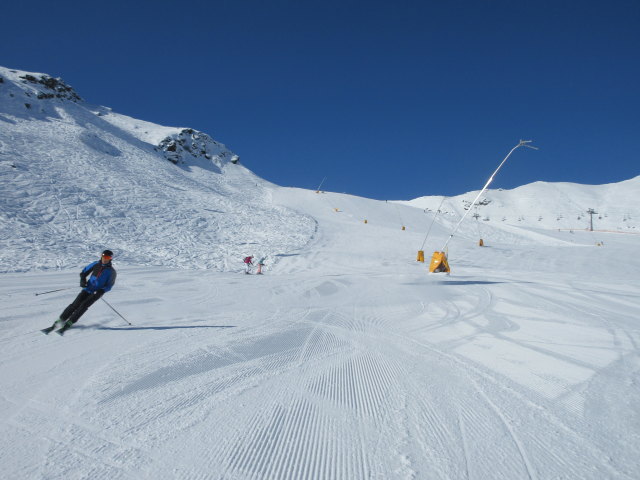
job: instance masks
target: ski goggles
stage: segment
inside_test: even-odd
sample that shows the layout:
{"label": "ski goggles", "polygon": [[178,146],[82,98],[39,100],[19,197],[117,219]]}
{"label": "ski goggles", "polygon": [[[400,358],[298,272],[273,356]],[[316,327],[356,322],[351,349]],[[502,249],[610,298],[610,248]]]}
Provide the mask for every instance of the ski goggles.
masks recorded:
{"label": "ski goggles", "polygon": [[111,260],[113,257],[109,255],[102,254],[102,258],[106,260]]}

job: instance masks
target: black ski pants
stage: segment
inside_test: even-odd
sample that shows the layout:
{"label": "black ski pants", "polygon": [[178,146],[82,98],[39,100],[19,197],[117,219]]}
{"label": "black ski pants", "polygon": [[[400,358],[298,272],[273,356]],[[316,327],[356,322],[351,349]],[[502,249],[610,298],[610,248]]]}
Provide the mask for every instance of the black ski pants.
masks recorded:
{"label": "black ski pants", "polygon": [[65,321],[69,320],[73,323],[76,323],[80,317],[84,314],[91,305],[101,298],[103,291],[99,291],[95,293],[91,293],[81,290],[75,300],[69,305],[66,308],[61,315],[60,318]]}

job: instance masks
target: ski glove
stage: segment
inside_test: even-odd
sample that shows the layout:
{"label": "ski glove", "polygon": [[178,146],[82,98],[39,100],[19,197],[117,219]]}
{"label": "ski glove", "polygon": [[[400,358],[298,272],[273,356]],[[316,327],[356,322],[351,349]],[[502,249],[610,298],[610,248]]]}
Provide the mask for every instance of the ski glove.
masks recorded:
{"label": "ski glove", "polygon": [[87,286],[87,282],[86,277],[81,276],[80,283],[80,287],[84,288],[85,287]]}
{"label": "ski glove", "polygon": [[104,295],[105,291],[103,289],[99,289],[93,294],[98,298],[102,297]]}

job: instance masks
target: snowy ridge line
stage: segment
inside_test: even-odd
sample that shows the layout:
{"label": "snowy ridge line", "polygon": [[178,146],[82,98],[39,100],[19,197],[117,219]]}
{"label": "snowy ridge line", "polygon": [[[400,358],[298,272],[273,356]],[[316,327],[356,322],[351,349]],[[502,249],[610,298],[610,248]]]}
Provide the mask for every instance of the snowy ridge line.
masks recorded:
{"label": "snowy ridge line", "polygon": [[[510,190],[487,190],[478,206],[473,213],[478,215],[478,220],[471,223],[491,225],[498,228],[503,224],[532,228],[581,230],[589,227],[590,218],[588,210],[595,209],[594,225],[602,229],[615,231],[640,228],[640,210],[637,204],[630,203],[628,199],[637,197],[640,192],[640,176],[614,184],[598,185],[583,185],[564,183],[537,182]],[[479,192],[475,191],[460,195],[445,198],[441,208],[443,222],[448,216],[459,218],[466,212],[471,199]],[[409,205],[429,211],[435,211],[444,199],[440,196],[435,197],[423,197],[408,201],[400,201],[396,203]]]}

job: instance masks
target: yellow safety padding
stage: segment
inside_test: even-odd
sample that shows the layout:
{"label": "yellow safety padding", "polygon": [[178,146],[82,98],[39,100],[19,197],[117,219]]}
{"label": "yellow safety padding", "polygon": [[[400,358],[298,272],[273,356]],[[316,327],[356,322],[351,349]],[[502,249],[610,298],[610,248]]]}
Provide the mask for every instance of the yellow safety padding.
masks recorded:
{"label": "yellow safety padding", "polygon": [[484,246],[484,244],[483,239],[480,239],[479,242],[479,246],[482,246],[480,247]]}
{"label": "yellow safety padding", "polygon": [[417,254],[417,261],[420,262],[424,263],[424,251],[420,250]]}
{"label": "yellow safety padding", "polygon": [[367,224],[368,223],[367,219],[364,219],[364,223]]}
{"label": "yellow safety padding", "polygon": [[402,230],[404,231],[405,230],[405,226],[402,226]]}
{"label": "yellow safety padding", "polygon": [[433,255],[431,261],[429,268],[429,273],[436,273],[443,272],[450,273],[450,269],[447,258],[445,252],[436,251]]}

